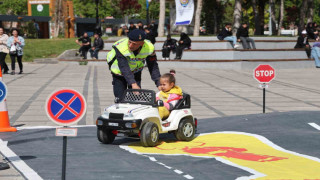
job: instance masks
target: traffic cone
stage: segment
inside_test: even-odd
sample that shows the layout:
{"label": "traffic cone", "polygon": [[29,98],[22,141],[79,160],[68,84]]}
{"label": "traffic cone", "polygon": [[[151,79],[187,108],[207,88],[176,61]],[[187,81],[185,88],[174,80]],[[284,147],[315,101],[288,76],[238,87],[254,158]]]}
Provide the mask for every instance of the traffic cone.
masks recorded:
{"label": "traffic cone", "polygon": [[[5,100],[1,102],[0,103],[0,132],[15,132],[18,130],[15,128],[10,126],[10,123],[8,111],[7,109],[6,100]],[[2,77],[1,66],[0,67],[0,81],[2,81]]]}

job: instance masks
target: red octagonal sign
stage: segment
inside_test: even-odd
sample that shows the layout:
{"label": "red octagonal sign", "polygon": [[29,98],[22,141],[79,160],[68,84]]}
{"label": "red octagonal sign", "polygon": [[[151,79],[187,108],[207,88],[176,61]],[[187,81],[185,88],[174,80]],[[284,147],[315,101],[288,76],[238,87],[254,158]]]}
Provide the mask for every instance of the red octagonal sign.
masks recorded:
{"label": "red octagonal sign", "polygon": [[255,67],[254,74],[254,78],[261,83],[268,83],[273,80],[275,76],[275,72],[274,68],[269,65],[259,65],[256,69]]}

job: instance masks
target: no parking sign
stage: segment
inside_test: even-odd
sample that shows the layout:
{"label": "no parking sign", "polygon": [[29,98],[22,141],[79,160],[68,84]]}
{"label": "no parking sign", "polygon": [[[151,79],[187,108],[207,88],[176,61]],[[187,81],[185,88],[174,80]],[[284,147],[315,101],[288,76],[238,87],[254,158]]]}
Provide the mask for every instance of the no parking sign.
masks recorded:
{"label": "no parking sign", "polygon": [[49,118],[56,124],[66,126],[77,123],[84,115],[86,111],[86,103],[84,98],[80,93],[75,90],[69,89],[63,89],[55,92],[50,95],[47,100],[46,107],[46,111]]}
{"label": "no parking sign", "polygon": [[5,84],[1,81],[0,82],[0,102],[4,101],[7,95],[7,88]]}
{"label": "no parking sign", "polygon": [[[86,111],[86,102],[84,98],[80,93],[75,90],[69,89],[62,89],[52,93],[48,98],[46,102],[46,106],[45,108],[48,116],[55,124],[66,126],[77,123],[85,115]],[[62,128],[56,128],[56,136],[63,136],[63,144],[62,167],[62,180],[65,180],[66,175],[67,141],[67,136],[77,136],[77,128],[69,128],[66,127]]]}

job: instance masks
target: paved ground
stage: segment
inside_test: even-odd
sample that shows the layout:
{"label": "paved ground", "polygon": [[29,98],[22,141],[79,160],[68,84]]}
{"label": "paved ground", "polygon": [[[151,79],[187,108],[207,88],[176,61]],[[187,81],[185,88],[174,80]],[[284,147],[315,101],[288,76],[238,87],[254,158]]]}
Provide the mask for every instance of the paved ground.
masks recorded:
{"label": "paved ground", "polygon": [[[53,91],[63,87],[72,88],[82,93],[87,100],[88,108],[87,114],[84,119],[78,123],[81,125],[90,125],[94,123],[97,116],[102,112],[103,108],[113,103],[113,97],[111,81],[111,75],[107,67],[103,65],[81,66],[73,64],[41,65],[37,64],[25,64],[24,75],[5,75],[3,78],[9,89],[7,101],[11,123],[14,125],[28,126],[43,125],[55,125],[49,121],[44,110],[45,102],[47,98]],[[252,71],[218,70],[177,69],[177,84],[181,86],[183,90],[191,94],[192,100],[192,111],[199,119],[225,116],[262,113],[262,91],[258,86],[258,82],[252,78]],[[280,112],[300,110],[305,110],[318,111],[320,108],[320,69],[312,69],[276,70],[276,79],[271,83],[267,93],[266,112]],[[143,72],[143,88],[156,90],[147,70]],[[167,72],[170,70],[162,68],[161,73]]]}
{"label": "paved ground", "polygon": [[[172,134],[164,135],[159,139],[163,142],[156,148],[142,148],[138,139],[131,139],[118,136],[112,145],[100,144],[96,139],[96,127],[87,127],[79,128],[79,135],[75,138],[68,138],[67,175],[67,179],[93,180],[98,179],[140,179],[144,180],[151,179],[159,180],[164,179],[219,179],[228,180],[240,178],[249,179],[319,179],[320,173],[319,131],[307,123],[320,121],[319,112],[301,111],[300,112],[260,114],[206,119],[199,121],[198,136],[191,142],[176,142]],[[28,173],[31,180],[37,177],[29,175],[36,173],[44,179],[60,179],[61,171],[62,138],[54,136],[54,129],[26,129],[0,136],[3,141],[9,141],[8,146],[15,153],[31,168],[33,172],[20,168],[21,172]]]}
{"label": "paved ground", "polygon": [[[308,111],[301,115],[300,119],[308,118],[303,121],[304,130],[310,131],[298,141],[282,144],[281,138],[283,134],[272,136],[275,129],[285,133],[287,127],[291,128],[288,134],[298,135],[304,131],[297,131],[301,125],[298,121],[290,122],[287,117],[281,125],[281,129],[277,129],[278,126],[261,123],[255,124],[241,122],[244,129],[239,128],[236,121],[231,128],[223,128],[221,123],[211,125],[211,121],[223,122],[229,120],[231,116],[254,114],[262,113],[262,91],[258,86],[258,82],[252,78],[252,71],[220,70],[181,69],[177,69],[177,84],[181,86],[184,91],[192,95],[192,110],[195,116],[207,127],[200,132],[212,132],[228,130],[254,133],[262,135],[284,148],[320,158],[318,153],[312,151],[311,145],[319,146],[319,141],[305,141],[311,137],[318,138],[317,133],[311,126],[305,124],[309,121],[319,123],[317,112],[320,108],[320,69],[312,69],[276,70],[276,80],[272,81],[267,93],[266,111],[272,119],[271,113],[280,114],[279,112]],[[51,126],[55,125],[46,117],[44,108],[46,99],[53,91],[63,87],[75,89],[82,93],[87,100],[88,107],[86,116],[77,124],[82,125],[90,125],[94,124],[96,117],[102,112],[103,108],[113,103],[113,97],[110,73],[106,65],[96,65],[80,66],[76,64],[64,64],[48,65],[25,63],[24,68],[25,75],[4,75],[3,79],[9,90],[7,101],[11,124],[22,127],[35,126]],[[35,131],[23,130],[17,133],[0,134],[0,138],[9,142],[9,147],[26,161],[28,165],[34,168],[32,163],[37,164],[39,159],[48,161],[47,157],[59,157],[53,154],[34,154],[28,151],[18,154],[19,150],[33,149],[37,144],[23,142],[43,142],[47,139],[57,141],[49,144],[56,145],[60,143],[57,138],[53,137],[53,130],[40,130]],[[75,139],[91,142],[84,147],[100,146],[96,148],[101,154],[120,147],[113,147],[109,150],[109,146],[100,145],[95,139],[94,128],[85,128],[85,132]],[[149,76],[148,71],[143,72],[143,88],[157,90]],[[9,179],[23,178],[11,168],[11,170],[0,171],[0,176]],[[58,179],[55,174],[51,176],[37,171],[44,179]],[[196,170],[183,170],[193,176],[197,176]],[[300,151],[300,147],[294,147],[300,143],[305,143],[302,147],[310,146]],[[114,178],[122,178],[126,176],[114,174]],[[168,177],[174,177],[178,173],[171,172]],[[162,73],[170,71],[166,68],[161,68]],[[134,173],[136,169],[132,169],[124,172]],[[204,161],[200,159],[195,162],[187,162],[192,164]],[[240,173],[236,173],[229,178],[237,177]],[[81,159],[85,165],[89,159]],[[56,147],[58,154],[62,147]],[[207,176],[199,175],[199,177],[210,177],[212,173]],[[76,146],[70,150],[76,150],[80,147]],[[17,141],[20,143],[10,143],[10,141]],[[278,123],[276,118],[271,122]],[[158,176],[152,172],[150,176]],[[117,144],[123,144],[120,139]],[[152,169],[154,173],[159,169]],[[305,116],[310,113],[313,116]],[[254,131],[256,128],[262,131]],[[140,163],[146,163],[142,159]],[[31,140],[26,137],[30,135]],[[296,140],[297,136],[291,139]],[[78,157],[83,153],[79,152]],[[17,139],[13,138],[16,134]],[[104,172],[96,170],[100,173]]]}

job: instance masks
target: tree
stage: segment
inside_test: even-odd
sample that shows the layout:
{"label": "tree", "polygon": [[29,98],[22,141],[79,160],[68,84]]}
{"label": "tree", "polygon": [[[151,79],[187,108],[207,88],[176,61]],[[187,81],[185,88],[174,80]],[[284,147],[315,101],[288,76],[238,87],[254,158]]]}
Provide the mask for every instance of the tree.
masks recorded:
{"label": "tree", "polygon": [[203,0],[203,7],[201,20],[202,22],[206,27],[206,32],[210,34],[217,34],[219,29],[224,20],[225,20],[226,8],[229,4],[225,1],[219,0]]}
{"label": "tree", "polygon": [[269,26],[269,31],[271,30],[273,35],[276,34],[276,22],[275,7],[275,0],[269,0],[270,12],[269,11],[271,18],[271,23],[272,29],[270,29],[270,28]]}
{"label": "tree", "polygon": [[58,37],[60,30],[63,29],[63,28],[60,29],[60,26],[63,26],[64,19],[63,16],[62,4],[62,0],[56,0],[55,5],[55,10],[53,14],[54,26],[54,32],[53,37]]}
{"label": "tree", "polygon": [[163,37],[164,35],[164,31],[165,19],[165,15],[166,7],[165,0],[160,0],[160,8],[159,19],[158,34],[159,37]]}
{"label": "tree", "polygon": [[237,30],[238,29],[239,29],[241,22],[241,12],[242,8],[241,4],[241,0],[235,0],[234,11],[233,15],[234,23],[234,29],[233,33],[235,34]]}
{"label": "tree", "polygon": [[307,0],[303,0],[300,8],[300,12],[299,25],[298,24],[299,30],[298,28],[299,35],[304,28],[305,26],[305,13],[307,9]]}
{"label": "tree", "polygon": [[252,0],[252,6],[254,14],[255,33],[253,34],[258,35],[260,35],[261,29],[260,23],[259,12],[257,7],[256,0]]}
{"label": "tree", "polygon": [[28,9],[27,4],[27,0],[2,0],[3,4],[1,5],[0,6],[0,14],[13,15],[27,15]]}
{"label": "tree", "polygon": [[194,29],[193,36],[199,36],[200,24],[201,14],[203,2],[202,0],[198,0],[197,3],[197,5],[195,17],[195,25]]}
{"label": "tree", "polygon": [[[74,12],[77,16],[89,18],[95,18],[96,16],[96,12],[95,7],[96,9],[95,1],[93,0],[73,0],[74,8]],[[120,11],[119,4],[120,0],[100,0],[99,9],[99,17],[102,18],[106,17],[107,16],[116,16],[121,17],[121,13]]]}
{"label": "tree", "polygon": [[314,0],[308,0],[308,14],[307,21],[308,23],[313,22],[314,12]]}
{"label": "tree", "polygon": [[281,34],[281,29],[283,25],[284,13],[284,0],[281,0],[280,5],[280,9],[279,22],[279,26],[277,35],[280,36]]}
{"label": "tree", "polygon": [[123,13],[125,20],[125,24],[128,24],[128,17],[133,14],[138,12],[141,8],[141,6],[138,2],[137,0],[120,0],[119,4],[121,12]]}

